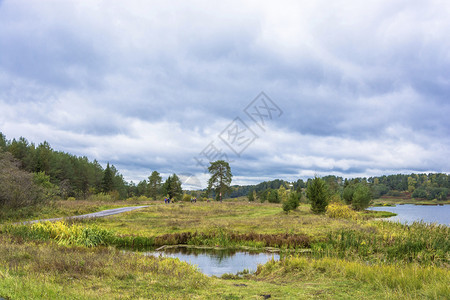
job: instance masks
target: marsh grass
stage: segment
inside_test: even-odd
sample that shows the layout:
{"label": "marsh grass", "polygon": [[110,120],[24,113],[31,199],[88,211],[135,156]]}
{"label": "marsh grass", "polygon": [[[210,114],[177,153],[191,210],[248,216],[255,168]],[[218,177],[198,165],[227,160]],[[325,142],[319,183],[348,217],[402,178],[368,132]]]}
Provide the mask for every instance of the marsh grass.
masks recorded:
{"label": "marsh grass", "polygon": [[120,296],[126,298],[160,298],[170,294],[172,298],[184,298],[184,293],[191,294],[208,283],[209,279],[194,267],[177,259],[158,257],[147,257],[139,254],[127,253],[111,248],[99,247],[91,248],[74,246],[70,247],[58,245],[54,243],[30,242],[3,235],[0,238],[0,296],[15,299],[111,299]]}
{"label": "marsh grass", "polygon": [[288,214],[283,213],[280,205],[273,204],[247,203],[187,203],[171,205],[155,205],[130,213],[113,216],[106,219],[93,220],[99,223],[102,227],[113,230],[119,234],[126,235],[155,236],[186,232],[199,232],[205,233],[214,228],[221,228],[225,230],[243,234],[254,232],[262,234],[300,234],[312,237],[320,236],[325,237],[330,228],[342,228],[359,227],[355,220],[333,219],[323,215],[312,215],[308,205],[303,205]]}
{"label": "marsh grass", "polygon": [[[419,298],[446,299],[449,294],[449,227],[417,223],[410,226],[391,222],[369,221],[359,212],[356,219],[311,215],[308,205],[302,205],[296,210],[288,214],[283,213],[280,205],[251,203],[200,203],[194,204],[154,205],[144,209],[102,219],[75,220],[58,224],[24,225],[4,225],[0,227],[0,296],[13,299],[109,299],[113,298],[214,299],[258,299],[268,294],[275,299],[347,298],[370,299],[415,299]],[[255,248],[270,246],[280,248],[282,261],[272,261],[259,267],[255,275],[229,275],[228,279],[208,278],[189,265],[173,259],[148,257],[119,249],[147,250],[163,245],[178,244],[233,248],[245,246]],[[60,209],[66,213],[112,208],[105,203],[85,204],[67,200]],[[50,207],[47,216],[55,216]]]}
{"label": "marsh grass", "polygon": [[438,200],[440,201],[434,200],[416,199],[412,198],[408,199],[409,198],[395,197],[383,197],[378,199],[374,199],[373,202],[374,206],[394,206],[400,204],[404,204],[425,205],[435,205],[450,204],[450,200]]}
{"label": "marsh grass", "polygon": [[53,222],[48,222],[20,225],[5,225],[2,230],[3,232],[29,240],[53,240],[60,245],[71,245],[93,247],[101,245],[138,250],[146,250],[165,245],[171,245],[186,244],[191,245],[230,248],[250,247],[254,248],[271,247],[298,248],[309,247],[310,241],[309,237],[305,235],[295,234],[258,234],[253,232],[244,234],[237,233],[220,228],[213,228],[204,233],[192,232],[187,232],[167,234],[153,237],[149,237],[134,235],[116,235],[113,231],[104,229],[95,224],[85,224],[76,222],[68,223],[63,221]]}
{"label": "marsh grass", "polygon": [[368,284],[379,290],[385,290],[385,298],[419,299],[417,298],[438,299],[448,299],[450,292],[450,288],[448,284],[450,277],[450,272],[446,269],[433,266],[424,267],[414,264],[386,265],[382,264],[368,265],[362,262],[353,262],[336,258],[327,258],[313,259],[296,256],[291,256],[279,261],[272,260],[264,265],[259,265],[255,274],[255,279],[260,280],[282,282],[287,283],[292,282],[313,280],[325,276],[330,278],[339,279],[345,278]]}
{"label": "marsh grass", "polygon": [[[273,247],[289,249],[311,248],[311,253],[317,257],[323,256],[388,262],[405,261],[427,264],[449,264],[449,230],[448,226],[416,223],[410,226],[389,222],[368,222],[359,218],[332,218],[312,215],[302,207],[288,215],[284,214],[279,206],[271,205],[232,203],[208,205],[192,205],[188,204],[152,206],[138,211],[102,219],[74,220],[69,222],[41,223],[30,225],[4,225],[4,231],[26,239],[55,240],[61,244],[90,246],[107,245],[136,250],[150,250],[160,246],[182,244],[228,248],[250,247],[254,248]],[[323,226],[323,231],[316,231]]]}
{"label": "marsh grass", "polygon": [[332,257],[362,259],[366,261],[391,262],[415,262],[426,265],[449,265],[449,260],[450,242],[449,238],[450,234],[450,228],[444,225],[429,224],[420,222],[416,222],[409,226],[398,223],[384,222],[374,222],[366,225],[363,230],[343,229],[329,233],[326,239],[322,242],[318,242],[312,245],[312,254]]}
{"label": "marsh grass", "polygon": [[108,230],[102,229],[97,226],[86,226],[75,224],[70,225],[63,221],[54,222],[45,222],[40,222],[28,225],[9,225],[4,227],[4,232],[32,240],[54,240],[61,245],[73,245],[91,247],[110,244],[114,239],[113,233]]}
{"label": "marsh grass", "polygon": [[367,210],[365,211],[359,212],[361,219],[369,220],[370,219],[374,219],[387,218],[392,217],[398,215],[395,213],[384,211],[377,211]]}

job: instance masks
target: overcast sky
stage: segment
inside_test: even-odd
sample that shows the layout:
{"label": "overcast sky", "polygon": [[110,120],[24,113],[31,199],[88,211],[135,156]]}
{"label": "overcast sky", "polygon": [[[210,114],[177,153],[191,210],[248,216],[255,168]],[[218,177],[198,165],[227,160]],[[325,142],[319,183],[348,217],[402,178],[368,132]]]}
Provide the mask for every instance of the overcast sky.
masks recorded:
{"label": "overcast sky", "polygon": [[236,185],[278,178],[289,180],[331,174],[347,177],[416,172],[450,172],[450,1],[440,1],[169,1],[40,1],[0,0],[0,130],[10,139],[22,136],[36,143],[47,140],[54,149],[96,159],[105,166],[108,161],[116,166],[127,180],[140,181],[156,170],[166,176],[173,172],[191,177],[185,185],[205,185],[208,177],[203,171],[208,159],[224,159],[230,162]]}

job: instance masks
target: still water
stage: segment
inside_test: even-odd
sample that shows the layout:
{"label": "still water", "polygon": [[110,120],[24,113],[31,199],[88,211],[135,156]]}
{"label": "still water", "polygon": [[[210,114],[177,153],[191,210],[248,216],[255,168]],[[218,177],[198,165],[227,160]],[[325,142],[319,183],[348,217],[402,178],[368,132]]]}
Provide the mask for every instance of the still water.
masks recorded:
{"label": "still water", "polygon": [[220,276],[226,273],[235,274],[246,269],[251,272],[256,271],[257,265],[260,264],[264,264],[271,259],[279,260],[279,254],[275,253],[268,253],[254,252],[256,253],[225,250],[203,250],[183,248],[176,248],[162,251],[145,253],[147,255],[162,256],[167,257],[178,258],[193,265],[197,265],[201,272],[209,276]]}
{"label": "still water", "polygon": [[380,211],[387,211],[392,212],[398,215],[393,217],[387,219],[387,220],[410,224],[416,221],[423,221],[427,223],[436,223],[446,225],[450,225],[450,205],[432,206],[424,205],[420,205],[407,204],[403,205],[398,205],[394,207],[390,207],[386,206],[382,207],[374,207],[368,208],[369,210]]}

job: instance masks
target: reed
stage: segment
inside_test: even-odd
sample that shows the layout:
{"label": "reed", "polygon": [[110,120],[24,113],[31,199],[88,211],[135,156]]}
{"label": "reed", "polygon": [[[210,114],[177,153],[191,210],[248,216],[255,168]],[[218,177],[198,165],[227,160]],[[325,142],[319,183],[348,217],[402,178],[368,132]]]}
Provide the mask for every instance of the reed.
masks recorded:
{"label": "reed", "polygon": [[450,277],[449,269],[432,266],[423,267],[413,263],[391,264],[393,265],[381,264],[368,265],[363,262],[348,261],[336,258],[327,258],[313,259],[300,256],[290,256],[280,261],[271,260],[264,265],[259,265],[255,275],[256,279],[261,280],[275,280],[281,282],[290,282],[312,280],[324,276],[335,279],[344,278],[368,284],[379,290],[385,290],[385,298],[400,298],[407,299],[412,298],[416,299],[420,298],[433,299],[447,299],[450,294],[450,288],[448,284]]}
{"label": "reed", "polygon": [[322,256],[344,258],[358,258],[366,261],[385,262],[394,262],[398,261],[407,262],[415,262],[423,264],[444,265],[449,263],[450,242],[449,238],[450,234],[450,228],[444,225],[431,224],[416,222],[409,226],[397,223],[383,222],[374,222],[365,226],[363,230],[345,229],[330,232],[325,240],[312,245],[312,253],[318,257]]}

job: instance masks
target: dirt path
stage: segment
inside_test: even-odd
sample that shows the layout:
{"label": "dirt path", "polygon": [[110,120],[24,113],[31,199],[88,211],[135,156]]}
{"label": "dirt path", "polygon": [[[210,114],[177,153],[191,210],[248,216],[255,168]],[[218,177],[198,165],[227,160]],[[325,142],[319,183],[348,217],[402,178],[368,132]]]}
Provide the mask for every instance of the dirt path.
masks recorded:
{"label": "dirt path", "polygon": [[47,219],[43,219],[30,221],[22,222],[22,224],[29,224],[48,221],[53,222],[65,219],[76,219],[89,218],[93,218],[104,217],[116,214],[118,214],[134,210],[144,208],[149,206],[133,206],[131,207],[126,207],[111,209],[101,211],[87,214],[68,217],[64,217]]}

